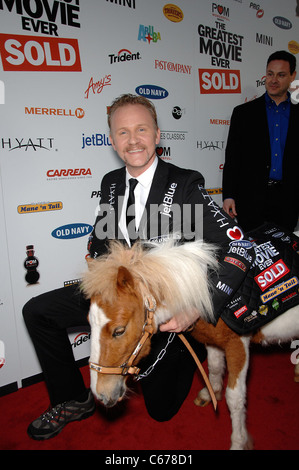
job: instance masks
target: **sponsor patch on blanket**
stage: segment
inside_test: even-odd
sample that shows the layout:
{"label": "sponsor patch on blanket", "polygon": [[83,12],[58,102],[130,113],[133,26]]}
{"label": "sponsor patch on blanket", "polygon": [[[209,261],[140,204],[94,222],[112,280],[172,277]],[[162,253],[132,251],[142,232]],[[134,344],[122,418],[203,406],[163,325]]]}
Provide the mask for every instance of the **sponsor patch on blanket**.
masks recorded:
{"label": "sponsor patch on blanket", "polygon": [[225,309],[221,316],[224,322],[232,329],[239,334],[249,333],[260,328],[291,308],[299,304],[299,238],[294,234],[283,230],[273,225],[263,225],[258,229],[247,234],[254,247],[255,255],[255,260],[246,278]]}

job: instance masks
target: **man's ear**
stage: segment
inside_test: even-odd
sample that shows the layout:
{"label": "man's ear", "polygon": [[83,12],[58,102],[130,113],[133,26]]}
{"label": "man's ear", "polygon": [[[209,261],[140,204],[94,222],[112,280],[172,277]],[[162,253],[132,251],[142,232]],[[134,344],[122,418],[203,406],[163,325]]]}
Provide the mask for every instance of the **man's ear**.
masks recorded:
{"label": "man's ear", "polygon": [[158,145],[160,141],[161,133],[160,128],[157,128],[156,139],[156,145]]}

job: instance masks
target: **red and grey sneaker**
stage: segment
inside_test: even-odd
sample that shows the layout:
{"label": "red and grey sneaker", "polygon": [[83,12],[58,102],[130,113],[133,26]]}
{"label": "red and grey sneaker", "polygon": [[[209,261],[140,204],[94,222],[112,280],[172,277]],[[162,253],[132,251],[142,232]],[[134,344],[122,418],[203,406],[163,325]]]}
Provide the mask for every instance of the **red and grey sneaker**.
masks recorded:
{"label": "red and grey sneaker", "polygon": [[85,402],[81,403],[74,400],[59,404],[52,408],[50,408],[30,424],[27,431],[30,437],[36,440],[45,440],[56,436],[69,422],[82,420],[91,416],[94,412],[96,407],[94,399],[91,391],[89,391],[88,398]]}

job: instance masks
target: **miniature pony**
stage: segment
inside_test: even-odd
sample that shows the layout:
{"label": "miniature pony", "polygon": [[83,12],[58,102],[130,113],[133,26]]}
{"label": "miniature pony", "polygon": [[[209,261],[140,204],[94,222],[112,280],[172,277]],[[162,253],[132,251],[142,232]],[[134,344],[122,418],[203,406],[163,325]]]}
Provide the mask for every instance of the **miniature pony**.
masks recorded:
{"label": "miniature pony", "polygon": [[[150,336],[156,332],[160,324],[165,322],[175,315],[187,314],[195,307],[200,313],[200,318],[195,325],[192,334],[196,340],[206,345],[208,354],[209,379],[217,398],[221,397],[222,387],[226,361],[228,376],[226,399],[232,422],[231,449],[252,449],[252,441],[246,429],[246,379],[249,361],[249,350],[250,342],[259,343],[263,345],[286,342],[299,337],[299,306],[292,308],[253,334],[240,336],[228,327],[220,318],[215,327],[208,272],[217,269],[216,247],[198,241],[179,245],[172,240],[157,245],[136,243],[131,249],[118,242],[112,243],[108,254],[89,262],[89,268],[83,277],[82,287],[87,297],[91,299],[89,318],[91,329],[91,354],[90,358],[91,380],[91,388],[95,396],[106,406],[113,406],[125,396],[127,374],[139,374],[138,362],[150,352]],[[196,404],[204,406],[211,400],[208,390],[204,388],[199,392]],[[299,379],[299,365],[295,369],[295,375]]]}

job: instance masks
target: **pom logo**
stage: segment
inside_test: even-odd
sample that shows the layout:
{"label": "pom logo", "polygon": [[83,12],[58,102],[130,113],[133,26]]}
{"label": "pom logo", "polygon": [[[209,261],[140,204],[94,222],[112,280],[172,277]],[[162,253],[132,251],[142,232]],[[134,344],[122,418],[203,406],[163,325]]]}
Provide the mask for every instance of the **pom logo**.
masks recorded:
{"label": "pom logo", "polygon": [[6,34],[0,34],[0,50],[3,68],[4,71],[64,71],[81,71],[81,64],[78,43],[77,39],[44,37]]}

